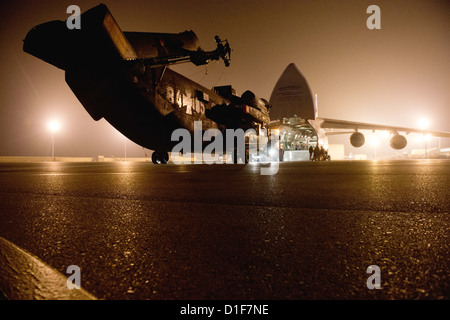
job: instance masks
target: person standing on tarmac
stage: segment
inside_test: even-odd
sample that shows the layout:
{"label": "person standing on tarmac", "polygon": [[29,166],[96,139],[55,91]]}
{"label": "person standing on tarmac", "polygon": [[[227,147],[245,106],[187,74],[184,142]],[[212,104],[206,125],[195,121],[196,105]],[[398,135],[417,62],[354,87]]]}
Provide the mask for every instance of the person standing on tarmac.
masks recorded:
{"label": "person standing on tarmac", "polygon": [[311,144],[308,150],[309,150],[309,157],[311,161],[312,159],[312,155],[314,150],[312,146]]}
{"label": "person standing on tarmac", "polygon": [[318,160],[325,160],[325,150],[323,146],[321,146],[320,149],[320,159]]}
{"label": "person standing on tarmac", "polygon": [[314,149],[313,154],[314,152],[313,156],[313,160],[315,161],[320,160],[319,157],[320,153],[319,155],[319,147],[317,144],[316,147]]}
{"label": "person standing on tarmac", "polygon": [[279,162],[283,162],[284,158],[284,150],[283,146],[280,146],[279,149]]}

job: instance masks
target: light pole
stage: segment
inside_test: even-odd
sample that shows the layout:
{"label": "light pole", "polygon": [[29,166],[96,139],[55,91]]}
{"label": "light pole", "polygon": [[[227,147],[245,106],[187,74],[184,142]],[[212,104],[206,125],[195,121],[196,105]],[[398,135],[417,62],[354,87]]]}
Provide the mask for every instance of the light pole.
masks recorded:
{"label": "light pole", "polygon": [[60,129],[60,124],[58,121],[54,120],[48,123],[48,128],[50,131],[52,135],[52,158],[54,162],[55,160],[55,154],[54,150],[55,138],[55,133],[59,131]]}
{"label": "light pole", "polygon": [[126,163],[127,159],[127,154],[126,145],[127,139],[125,135],[124,137],[124,160]]}
{"label": "light pole", "polygon": [[428,141],[431,137],[431,134],[426,134],[424,138],[425,140],[425,158],[428,159],[428,154],[427,150],[428,146]]}
{"label": "light pole", "polygon": [[[418,124],[420,128],[420,129],[424,130],[428,128],[430,123],[430,121],[426,118],[422,118],[418,120]],[[427,148],[427,141],[429,137],[429,135],[424,133],[425,147],[425,158],[428,159]]]}
{"label": "light pole", "polygon": [[377,151],[376,153],[377,146],[379,142],[378,138],[375,133],[370,137],[370,143],[374,148],[374,160],[376,160],[377,156]]}
{"label": "light pole", "polygon": [[124,148],[124,160],[123,160],[124,162],[127,161],[127,140],[128,138],[122,133],[118,130],[116,128],[116,131],[119,136],[119,137],[123,138]]}

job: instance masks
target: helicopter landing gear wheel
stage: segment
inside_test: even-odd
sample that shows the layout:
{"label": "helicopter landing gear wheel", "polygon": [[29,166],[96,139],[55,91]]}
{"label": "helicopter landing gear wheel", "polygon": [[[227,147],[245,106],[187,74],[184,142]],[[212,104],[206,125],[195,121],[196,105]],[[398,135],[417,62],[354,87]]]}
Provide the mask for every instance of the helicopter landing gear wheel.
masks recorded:
{"label": "helicopter landing gear wheel", "polygon": [[168,152],[162,151],[154,151],[152,155],[152,162],[155,164],[167,164],[169,160],[169,156]]}

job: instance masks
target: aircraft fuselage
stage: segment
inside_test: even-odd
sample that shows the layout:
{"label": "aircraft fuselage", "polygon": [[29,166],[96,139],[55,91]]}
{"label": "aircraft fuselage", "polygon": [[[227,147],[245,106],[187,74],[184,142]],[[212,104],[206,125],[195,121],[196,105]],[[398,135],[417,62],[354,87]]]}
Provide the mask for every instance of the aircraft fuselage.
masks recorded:
{"label": "aircraft fuselage", "polygon": [[138,62],[123,62],[123,66],[115,68],[100,69],[66,70],[66,81],[79,100],[92,117],[96,120],[104,118],[116,128],[134,142],[146,148],[154,150],[169,151],[178,142],[170,140],[173,131],[179,128],[185,128],[191,132],[194,130],[194,121],[202,121],[203,129],[218,128],[217,123],[207,118],[205,112],[218,104],[230,104],[227,99],[172,70],[168,68],[147,69],[144,65]]}

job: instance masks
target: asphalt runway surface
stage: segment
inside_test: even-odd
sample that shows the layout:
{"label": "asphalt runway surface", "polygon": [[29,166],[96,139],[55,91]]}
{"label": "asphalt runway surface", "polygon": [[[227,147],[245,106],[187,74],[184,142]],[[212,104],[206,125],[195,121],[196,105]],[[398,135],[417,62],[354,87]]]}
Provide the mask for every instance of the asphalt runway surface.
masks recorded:
{"label": "asphalt runway surface", "polygon": [[[281,163],[275,175],[260,175],[261,165],[154,165],[150,163],[0,163],[0,236],[31,253],[64,275],[69,265],[80,266],[82,287],[100,299],[148,299],[152,300],[205,299],[249,300],[358,299],[450,299],[449,213],[450,207],[450,160],[411,160],[407,161],[349,161]],[[381,289],[369,289],[367,268],[372,265],[379,266]]]}

